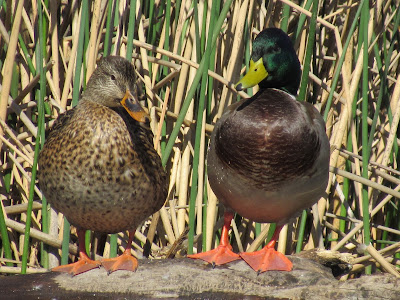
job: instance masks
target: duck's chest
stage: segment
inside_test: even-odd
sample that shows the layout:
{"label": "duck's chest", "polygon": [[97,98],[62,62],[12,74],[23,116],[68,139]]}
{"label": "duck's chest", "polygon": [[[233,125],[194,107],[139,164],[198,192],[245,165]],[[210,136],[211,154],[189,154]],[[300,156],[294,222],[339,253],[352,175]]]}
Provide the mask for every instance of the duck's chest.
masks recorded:
{"label": "duck's chest", "polygon": [[40,154],[39,163],[39,180],[41,188],[51,204],[74,224],[83,228],[107,232],[117,232],[121,230],[134,228],[144,218],[158,210],[165,200],[166,180],[159,156],[155,151],[151,143],[152,134],[144,131],[139,128],[129,128],[122,119],[111,112],[111,116],[102,114],[102,118],[76,116],[59,126],[52,132]]}
{"label": "duck's chest", "polygon": [[320,144],[317,131],[313,127],[300,105],[291,98],[286,98],[279,101],[274,99],[273,95],[263,95],[261,99],[256,96],[249,100],[243,101],[232,106],[217,124],[213,133],[210,149],[213,154],[214,159],[240,176],[251,179],[256,185],[271,186],[278,185],[287,180],[302,176],[312,167],[318,155]]}
{"label": "duck's chest", "polygon": [[89,202],[91,197],[120,194],[135,192],[152,185],[152,181],[156,181],[156,166],[153,159],[148,157],[152,155],[159,159],[150,142],[151,138],[146,135],[153,135],[144,131],[140,128],[129,127],[119,115],[111,110],[97,110],[95,114],[84,114],[75,112],[74,117],[50,135],[40,155],[40,172],[42,181],[57,190],[69,189],[71,194],[83,194]]}
{"label": "duck's chest", "polygon": [[115,113],[104,110],[95,115],[85,116],[77,116],[53,136],[52,135],[44,148],[57,149],[52,151],[56,162],[64,166],[58,166],[69,172],[71,176],[78,175],[89,177],[95,180],[111,181],[116,179],[109,176],[123,175],[126,170],[134,167],[139,169],[141,164],[138,156],[144,151],[141,144],[136,145],[133,140],[135,134],[134,129],[129,127],[123,122],[122,118]]}

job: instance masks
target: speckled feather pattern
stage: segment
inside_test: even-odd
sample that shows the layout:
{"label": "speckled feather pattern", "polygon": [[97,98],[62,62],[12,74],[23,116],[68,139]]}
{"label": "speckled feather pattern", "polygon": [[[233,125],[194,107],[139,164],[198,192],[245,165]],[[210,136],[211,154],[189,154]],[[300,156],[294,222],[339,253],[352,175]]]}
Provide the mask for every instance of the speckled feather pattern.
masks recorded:
{"label": "speckled feather pattern", "polygon": [[111,108],[83,98],[75,108],[59,116],[49,133],[48,137],[39,157],[39,172],[38,176],[41,190],[55,209],[63,213],[72,224],[83,229],[87,229],[107,233],[114,233],[126,230],[133,230],[148,217],[160,209],[164,203],[167,193],[167,179],[159,157],[153,146],[153,134],[146,124],[139,123],[130,117],[122,107]]}
{"label": "speckled feather pattern", "polygon": [[135,229],[146,218],[161,208],[166,198],[166,177],[159,158],[152,145],[152,134],[150,130],[140,125],[121,109],[117,111],[89,101],[85,101],[65,116],[60,116],[56,125],[57,129],[51,131],[46,143],[39,156],[39,180],[41,189],[55,209],[63,213],[72,224],[82,228],[102,232],[112,233]]}

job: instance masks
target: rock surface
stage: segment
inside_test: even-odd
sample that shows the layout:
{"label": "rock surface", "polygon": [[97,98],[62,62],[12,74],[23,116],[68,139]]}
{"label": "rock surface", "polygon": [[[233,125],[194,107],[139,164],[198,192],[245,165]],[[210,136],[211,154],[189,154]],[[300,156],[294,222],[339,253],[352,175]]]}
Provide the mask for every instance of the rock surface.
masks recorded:
{"label": "rock surface", "polygon": [[376,275],[340,282],[333,277],[331,270],[313,261],[301,257],[289,256],[294,265],[294,270],[290,272],[269,271],[258,275],[243,261],[238,261],[222,266],[213,267],[200,261],[187,259],[139,260],[139,267],[135,273],[124,271],[118,271],[109,275],[104,269],[97,269],[72,277],[66,274],[61,274],[52,272],[41,274],[6,276],[0,277],[0,299],[169,299],[173,298],[186,299],[333,299],[400,299],[400,280],[390,275]]}

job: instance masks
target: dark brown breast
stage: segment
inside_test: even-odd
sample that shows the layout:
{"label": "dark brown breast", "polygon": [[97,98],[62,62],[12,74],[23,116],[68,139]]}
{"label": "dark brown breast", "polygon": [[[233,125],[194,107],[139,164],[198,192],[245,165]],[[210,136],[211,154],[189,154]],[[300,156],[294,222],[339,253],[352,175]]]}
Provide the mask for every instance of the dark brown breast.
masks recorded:
{"label": "dark brown breast", "polygon": [[314,164],[321,145],[317,132],[313,127],[313,122],[323,122],[320,116],[318,120],[312,120],[306,112],[309,107],[304,107],[285,92],[274,89],[267,89],[258,93],[253,97],[231,106],[227,112],[218,123],[215,129],[214,139],[216,154],[226,165],[251,181],[259,188],[268,187],[268,189],[281,185],[285,181],[307,174]]}

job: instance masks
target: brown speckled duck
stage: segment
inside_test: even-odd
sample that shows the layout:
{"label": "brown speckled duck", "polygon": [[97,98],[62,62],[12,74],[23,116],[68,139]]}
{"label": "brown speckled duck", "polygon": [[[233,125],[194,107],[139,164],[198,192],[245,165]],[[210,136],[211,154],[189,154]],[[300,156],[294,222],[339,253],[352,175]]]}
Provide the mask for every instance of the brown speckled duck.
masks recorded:
{"label": "brown speckled duck", "polygon": [[[248,72],[237,85],[238,91],[259,84],[260,91],[251,98],[242,100],[230,106],[217,123],[212,134],[208,156],[208,173],[210,185],[218,198],[225,206],[224,225],[222,230],[220,246],[213,250],[188,256],[219,265],[242,258],[257,272],[263,272],[269,270],[280,270],[291,271],[292,262],[282,254],[275,251],[274,247],[282,226],[304,209],[309,207],[323,195],[327,184],[329,172],[329,143],[325,130],[325,123],[317,110],[310,103],[295,101],[301,75],[300,64],[289,37],[281,30],[274,27],[261,31],[253,43],[253,51]],[[257,222],[276,222],[277,227],[272,239],[262,250],[251,253],[234,254],[228,240],[228,232],[235,211],[244,217]]]}
{"label": "brown speckled duck", "polygon": [[[75,275],[103,265],[108,272],[124,269],[134,271],[137,267],[137,260],[131,254],[131,246],[136,227],[148,217],[162,207],[167,195],[167,178],[159,157],[153,146],[153,135],[150,129],[148,116],[138,102],[134,70],[132,64],[124,58],[116,56],[109,56],[102,59],[87,84],[86,89],[76,107],[59,116],[51,129],[39,157],[39,183],[42,191],[54,208],[65,215],[78,230],[80,260],[74,263],[54,268],[54,271],[66,272]],[[117,258],[105,259],[100,262],[89,259],[85,250],[84,241],[85,229],[106,233],[114,233],[129,230],[129,239],[126,250]]]}

